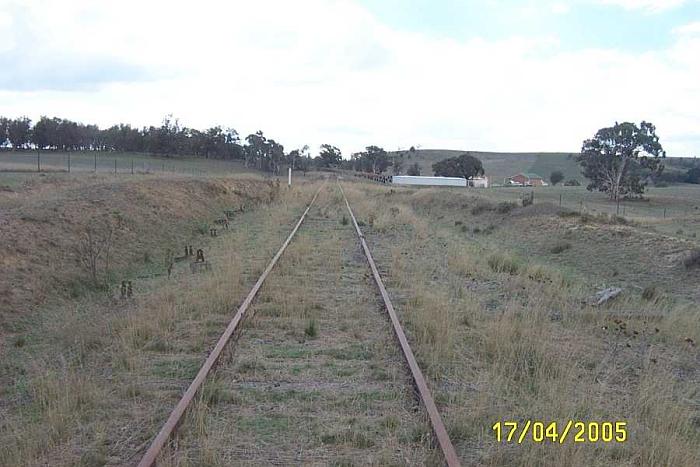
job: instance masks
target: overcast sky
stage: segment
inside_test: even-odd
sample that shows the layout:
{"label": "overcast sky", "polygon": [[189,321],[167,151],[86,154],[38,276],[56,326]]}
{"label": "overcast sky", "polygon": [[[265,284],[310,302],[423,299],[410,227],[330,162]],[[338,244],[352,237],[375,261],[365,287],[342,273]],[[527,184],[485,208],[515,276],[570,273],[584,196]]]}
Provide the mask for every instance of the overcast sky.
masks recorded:
{"label": "overcast sky", "polygon": [[503,151],[575,151],[599,128],[620,121],[653,121],[669,156],[700,155],[700,2],[696,0],[383,0],[176,1],[172,0],[68,1],[0,0],[0,116],[58,116],[105,127],[120,121],[138,126],[158,125],[166,114],[173,114],[184,125],[199,129],[218,124],[236,129],[243,136],[260,129],[290,149],[306,144],[315,152],[321,143],[338,145],[346,156],[372,143],[390,149],[410,147]]}

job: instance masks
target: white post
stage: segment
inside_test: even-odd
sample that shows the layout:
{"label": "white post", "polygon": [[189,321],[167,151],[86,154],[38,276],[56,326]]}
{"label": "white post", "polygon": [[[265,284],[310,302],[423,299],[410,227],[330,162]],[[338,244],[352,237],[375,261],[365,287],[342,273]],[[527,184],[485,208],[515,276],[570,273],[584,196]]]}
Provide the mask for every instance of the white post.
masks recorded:
{"label": "white post", "polygon": [[291,167],[289,168],[288,169],[288,186],[291,186],[292,175],[292,171]]}

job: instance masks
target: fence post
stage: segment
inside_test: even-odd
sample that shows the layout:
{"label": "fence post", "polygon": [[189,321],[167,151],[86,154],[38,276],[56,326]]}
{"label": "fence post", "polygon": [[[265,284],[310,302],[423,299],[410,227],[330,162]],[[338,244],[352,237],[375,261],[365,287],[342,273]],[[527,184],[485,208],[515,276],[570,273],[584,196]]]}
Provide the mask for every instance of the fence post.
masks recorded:
{"label": "fence post", "polygon": [[133,176],[134,172],[134,162],[132,158],[131,160],[131,173]]}
{"label": "fence post", "polygon": [[559,201],[559,206],[561,209],[562,203],[562,195],[560,192]]}
{"label": "fence post", "polygon": [[70,174],[71,170],[71,154],[69,150],[68,155],[68,171]]}
{"label": "fence post", "polygon": [[666,216],[666,209],[664,206],[663,213],[663,217],[665,220]]}
{"label": "fence post", "polygon": [[620,203],[619,196],[618,194],[616,201],[617,202],[616,215],[619,215],[620,207]]}
{"label": "fence post", "polygon": [[97,170],[97,154],[95,151],[94,156],[94,171],[96,174]]}
{"label": "fence post", "polygon": [[37,150],[37,172],[41,172],[40,159],[40,152],[41,151]]}

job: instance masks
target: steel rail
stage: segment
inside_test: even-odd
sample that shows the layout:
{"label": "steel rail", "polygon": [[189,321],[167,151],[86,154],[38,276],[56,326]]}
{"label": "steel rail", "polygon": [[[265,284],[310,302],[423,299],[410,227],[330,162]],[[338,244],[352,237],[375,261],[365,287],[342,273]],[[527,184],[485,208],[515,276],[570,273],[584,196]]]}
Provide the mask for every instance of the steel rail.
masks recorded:
{"label": "steel rail", "polygon": [[326,184],[325,180],[315,194],[286,240],[268,265],[238,309],[236,313],[195,377],[159,432],[152,442],[138,465],[140,467],[149,467],[153,466],[166,443],[177,428],[189,405],[213,368],[225,347],[230,340],[265,280],[293,238],[319,194]]}
{"label": "steel rail", "polygon": [[339,187],[368,262],[372,271],[373,276],[381,294],[395,332],[419,393],[421,399],[429,417],[433,431],[442,451],[446,462],[449,467],[455,467],[460,466],[460,462],[434,401],[424,376],[416,360],[391,301],[361,230],[354,215],[347,198],[339,182]]}

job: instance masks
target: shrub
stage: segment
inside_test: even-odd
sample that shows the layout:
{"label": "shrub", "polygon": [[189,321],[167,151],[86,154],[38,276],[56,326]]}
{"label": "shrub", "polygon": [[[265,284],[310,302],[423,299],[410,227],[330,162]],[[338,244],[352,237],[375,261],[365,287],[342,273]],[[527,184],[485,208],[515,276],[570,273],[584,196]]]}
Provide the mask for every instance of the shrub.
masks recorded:
{"label": "shrub", "polygon": [[684,264],[687,269],[693,269],[700,268],[700,249],[693,249],[690,253],[684,260]]}
{"label": "shrub", "polygon": [[556,185],[564,179],[564,175],[561,171],[557,170],[554,171],[550,173],[550,180],[552,184],[552,185]]}
{"label": "shrub", "polygon": [[559,254],[571,248],[572,247],[571,243],[563,241],[558,241],[560,242],[556,242],[550,249],[550,252],[554,254]]}
{"label": "shrub", "polygon": [[201,222],[196,225],[196,230],[199,234],[204,235],[209,233],[209,226],[207,223]]}
{"label": "shrub", "polygon": [[341,221],[342,226],[343,225],[348,225],[349,222],[347,217],[344,214]]}
{"label": "shrub", "polygon": [[579,181],[575,179],[571,179],[565,182],[564,181],[564,186],[579,186],[581,185]]}

